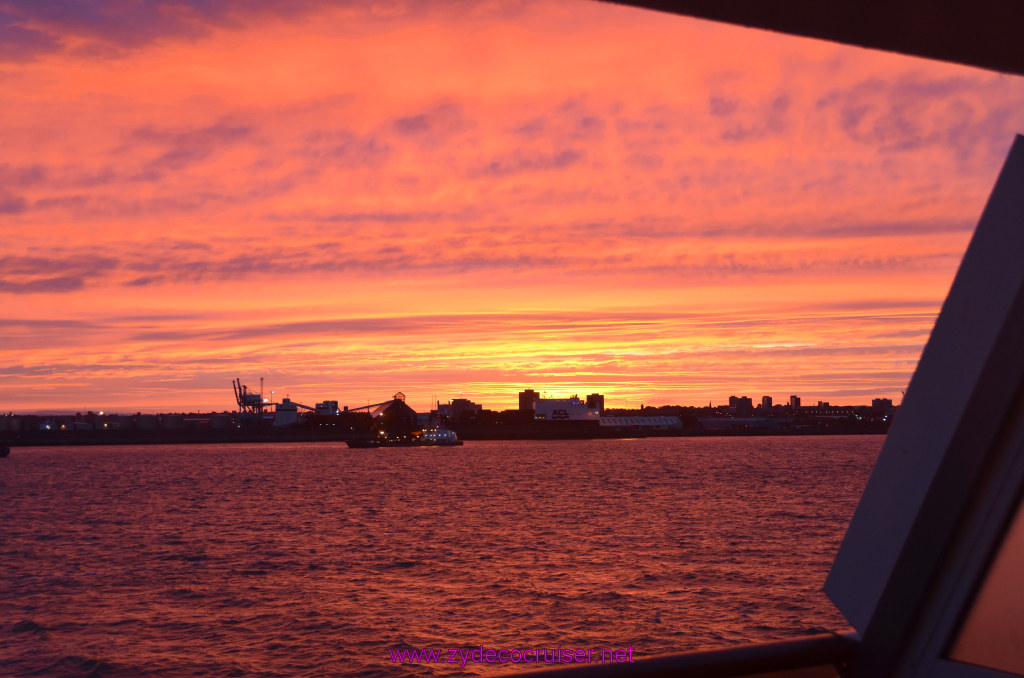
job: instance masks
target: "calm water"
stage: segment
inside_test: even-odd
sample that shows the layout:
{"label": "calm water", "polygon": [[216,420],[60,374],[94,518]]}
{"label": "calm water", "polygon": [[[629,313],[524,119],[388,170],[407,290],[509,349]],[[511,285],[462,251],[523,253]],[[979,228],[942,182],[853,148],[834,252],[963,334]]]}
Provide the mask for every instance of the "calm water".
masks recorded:
{"label": "calm water", "polygon": [[0,463],[0,674],[19,676],[335,676],[468,675],[509,672],[509,665],[395,665],[388,647],[634,647],[636,657],[845,628],[843,620],[819,590],[884,438],[867,436],[467,443],[463,448],[354,450],[338,444],[250,445],[16,449]]}

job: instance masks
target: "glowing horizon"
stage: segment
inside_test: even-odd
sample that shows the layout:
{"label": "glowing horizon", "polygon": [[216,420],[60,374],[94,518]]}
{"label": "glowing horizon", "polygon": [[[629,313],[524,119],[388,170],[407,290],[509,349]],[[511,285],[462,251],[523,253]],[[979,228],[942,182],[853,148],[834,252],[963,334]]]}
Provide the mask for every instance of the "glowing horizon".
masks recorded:
{"label": "glowing horizon", "polygon": [[402,391],[416,410],[462,395],[491,409],[513,408],[524,387],[558,396],[603,392],[608,407],[720,404],[732,395],[864,405],[877,396],[900,400],[1015,131],[1024,130],[1024,80],[980,70],[605,4],[538,2],[375,4],[359,7],[264,3],[145,5],[121,13],[13,1],[0,14],[0,84],[6,104],[0,111],[0,304],[1,410],[231,410],[233,378],[306,403],[329,399],[356,407]]}

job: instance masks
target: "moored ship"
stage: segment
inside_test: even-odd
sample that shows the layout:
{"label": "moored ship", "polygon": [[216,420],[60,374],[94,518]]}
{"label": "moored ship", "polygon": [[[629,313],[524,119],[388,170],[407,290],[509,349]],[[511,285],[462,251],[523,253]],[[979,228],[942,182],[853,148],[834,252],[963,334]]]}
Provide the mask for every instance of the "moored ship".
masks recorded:
{"label": "moored ship", "polygon": [[351,439],[345,442],[351,448],[407,447],[430,446],[434,447],[447,446],[458,446],[463,445],[463,441],[459,440],[455,431],[439,426],[425,428],[420,431],[414,432],[408,436],[387,436],[383,430],[377,438]]}

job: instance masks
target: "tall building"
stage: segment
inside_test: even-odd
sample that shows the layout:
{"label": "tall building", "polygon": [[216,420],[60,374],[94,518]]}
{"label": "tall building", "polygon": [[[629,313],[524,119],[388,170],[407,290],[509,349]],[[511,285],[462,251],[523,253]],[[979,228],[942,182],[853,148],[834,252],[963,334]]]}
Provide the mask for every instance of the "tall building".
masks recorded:
{"label": "tall building", "polygon": [[537,402],[539,398],[539,394],[530,388],[519,393],[519,411],[523,414],[528,414],[532,418],[535,411]]}
{"label": "tall building", "polygon": [[872,400],[871,407],[877,409],[893,409],[893,401],[888,398],[877,398]]}
{"label": "tall building", "polygon": [[743,417],[751,416],[753,412],[753,403],[751,398],[745,397],[730,396],[729,401],[729,406],[735,415]]}
{"label": "tall building", "polygon": [[801,405],[800,397],[796,395],[791,395],[789,399],[789,407],[793,409],[800,409]]}
{"label": "tall building", "polygon": [[761,406],[762,404],[762,410],[770,410],[773,405],[772,397],[767,395],[762,397]]}
{"label": "tall building", "polygon": [[587,396],[586,401],[587,407],[591,409],[596,409],[599,413],[603,413],[605,408],[604,403],[604,395],[595,393]]}

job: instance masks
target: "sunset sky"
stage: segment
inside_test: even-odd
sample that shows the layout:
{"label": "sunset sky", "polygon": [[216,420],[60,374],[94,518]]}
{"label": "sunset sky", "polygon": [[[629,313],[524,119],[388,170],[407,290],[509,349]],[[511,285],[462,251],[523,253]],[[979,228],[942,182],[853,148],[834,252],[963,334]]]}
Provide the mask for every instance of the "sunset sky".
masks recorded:
{"label": "sunset sky", "polygon": [[234,409],[232,378],[308,404],[328,398],[352,406],[385,400],[399,390],[418,411],[461,394],[492,409],[512,408],[523,387],[560,397],[604,392],[608,406],[723,403],[731,394],[866,405],[873,397],[901,397],[1015,132],[1024,131],[1024,78],[595,2],[132,2],[0,0],[0,411],[49,409],[138,411]]}

